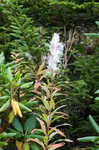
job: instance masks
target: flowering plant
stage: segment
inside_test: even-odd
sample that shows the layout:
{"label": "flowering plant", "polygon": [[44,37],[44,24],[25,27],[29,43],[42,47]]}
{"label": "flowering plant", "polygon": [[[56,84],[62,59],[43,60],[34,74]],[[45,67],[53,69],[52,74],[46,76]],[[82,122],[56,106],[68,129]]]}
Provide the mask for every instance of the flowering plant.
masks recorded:
{"label": "flowering plant", "polygon": [[59,70],[58,64],[61,63],[60,58],[63,54],[64,46],[64,45],[61,41],[60,43],[60,38],[58,34],[56,33],[54,33],[54,34],[51,41],[50,40],[50,44],[49,49],[50,53],[48,57],[48,70],[53,73],[58,72],[56,71],[60,71]]}

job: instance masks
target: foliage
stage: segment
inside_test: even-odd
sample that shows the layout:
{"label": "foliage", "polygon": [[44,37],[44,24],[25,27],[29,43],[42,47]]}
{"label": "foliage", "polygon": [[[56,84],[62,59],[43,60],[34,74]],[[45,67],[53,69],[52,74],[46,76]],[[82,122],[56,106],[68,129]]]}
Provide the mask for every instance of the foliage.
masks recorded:
{"label": "foliage", "polygon": [[[33,91],[35,91],[35,86],[34,81],[38,79],[36,74],[35,76],[36,68],[39,63],[36,66],[36,61],[39,60],[42,54],[42,45],[44,53],[44,46],[45,40],[41,39],[40,28],[32,26],[33,24],[31,19],[27,17],[24,13],[25,9],[23,9],[21,5],[19,7],[13,0],[13,3],[9,1],[8,3],[2,3],[3,8],[1,8],[3,15],[6,19],[5,26],[1,25],[1,49],[4,49],[0,55],[0,96],[0,115],[2,123],[1,124],[1,137],[2,141],[0,146],[6,148],[11,149],[9,144],[12,140],[14,144],[15,143],[18,150],[20,149],[24,150],[25,149],[32,149],[33,145],[35,145],[36,149],[41,149],[39,146],[32,142],[30,142],[31,140],[35,142],[39,141],[44,144],[43,148],[51,149],[55,149],[59,147],[64,145],[64,142],[58,143],[49,144],[49,141],[51,141],[54,135],[59,134],[65,137],[64,133],[55,127],[50,126],[52,121],[53,122],[64,116],[61,111],[59,116],[57,113],[58,107],[54,112],[54,105],[55,105],[53,97],[51,97],[49,102],[45,101],[44,106],[42,106],[39,98],[35,99]],[[51,118],[45,118],[45,120],[36,116],[39,115],[43,117],[47,115],[48,112]],[[46,129],[46,135],[42,127],[42,122],[44,121]],[[2,37],[3,33],[8,36],[6,42]],[[62,141],[71,141],[68,139],[62,139]],[[39,131],[39,122],[41,124],[41,128]],[[8,53],[9,58],[4,56]],[[57,90],[52,92],[54,95]],[[48,103],[48,107],[45,107],[47,103]],[[46,85],[45,81],[42,82]],[[37,58],[33,58],[34,55]],[[43,113],[41,110],[42,107]],[[51,86],[51,82],[50,84],[49,86]],[[48,91],[47,87],[45,87]],[[35,127],[37,130],[36,132]],[[8,16],[8,18],[5,17]],[[42,93],[41,94],[42,99]],[[39,75],[39,70],[38,73]],[[53,87],[48,87],[51,88]],[[39,109],[38,107],[39,104]]]}
{"label": "foliage", "polygon": [[[81,48],[81,52],[80,50],[80,46],[72,47],[75,49],[71,49],[71,58],[70,58],[66,69],[62,71],[60,75],[58,75],[58,80],[55,81],[57,85],[61,85],[62,87],[62,95],[60,95],[61,101],[58,100],[60,99],[56,99],[56,100],[59,105],[62,104],[67,104],[67,108],[63,110],[65,111],[63,112],[69,113],[69,117],[68,122],[69,123],[73,126],[72,127],[67,129],[64,129],[65,131],[68,135],[68,137],[73,137],[71,138],[75,140],[76,143],[76,140],[78,137],[92,135],[94,136],[94,133],[92,132],[92,128],[89,124],[87,117],[91,114],[95,119],[97,123],[99,119],[99,108],[97,104],[99,102],[94,101],[95,95],[95,91],[98,89],[99,85],[98,86],[99,81],[98,74],[99,74],[98,63],[99,60],[98,49],[99,51],[98,46],[95,48],[91,50],[93,51],[90,50],[88,42],[87,41],[88,47],[88,52],[86,47],[83,47],[83,52]],[[83,46],[85,46],[86,43],[84,42]],[[71,148],[72,145],[68,146]],[[90,37],[91,39],[93,38],[91,37]]]}
{"label": "foliage", "polygon": [[[55,100],[54,100],[60,90],[60,88],[55,86],[53,82],[49,79],[51,78],[45,78],[47,72],[43,71],[37,73],[37,77],[34,86],[34,90],[33,90],[35,94],[36,94],[35,99],[39,99],[41,102],[40,108],[38,108],[39,113],[36,113],[37,119],[41,127],[41,129],[36,129],[32,130],[32,134],[33,133],[36,131],[38,131],[39,134],[43,134],[44,138],[43,141],[41,141],[37,139],[29,139],[26,141],[30,142],[30,141],[38,143],[44,150],[53,150],[58,148],[64,145],[65,143],[63,142],[72,142],[71,140],[67,139],[63,132],[58,129],[61,126],[68,125],[70,124],[62,124],[54,126],[53,126],[56,121],[62,118],[67,118],[67,114],[64,113],[60,111],[58,111],[66,106],[64,105],[59,106],[61,107],[56,107],[55,102]],[[63,139],[58,139],[60,140],[53,141],[55,135],[57,135],[57,134],[64,137]],[[47,79],[46,80],[44,83],[43,78]],[[62,143],[57,143],[57,142],[61,142]]]}
{"label": "foliage", "polygon": [[[36,80],[35,79],[34,90],[33,87],[33,82],[29,82],[28,80],[33,80],[28,77],[31,77],[27,75],[28,82],[27,83],[25,77],[22,77],[22,73],[20,73],[20,69],[19,67],[23,62],[18,63],[14,65],[14,62],[4,64],[4,60],[5,60],[3,53],[1,53],[0,65],[1,73],[0,71],[1,79],[1,89],[0,87],[1,92],[0,103],[1,107],[0,108],[1,118],[7,114],[8,114],[6,118],[6,123],[5,125],[5,120],[2,119],[3,123],[6,127],[0,128],[4,131],[9,131],[9,133],[3,132],[1,134],[1,138],[5,138],[9,140],[13,137],[13,140],[17,141],[16,142],[16,144],[17,148],[19,144],[19,140],[21,140],[20,145],[21,143],[22,149],[29,149],[29,144],[31,141],[40,144],[43,149],[53,149],[53,150],[64,145],[64,142],[58,143],[55,142],[59,142],[57,141],[56,141],[51,144],[51,141],[56,134],[58,134],[64,137],[65,137],[64,133],[59,130],[57,126],[53,126],[53,123],[61,118],[64,118],[65,114],[59,111],[58,113],[58,110],[64,107],[64,105],[59,107],[55,109],[55,105],[54,98],[56,95],[56,91],[57,93],[60,89],[58,87],[54,87],[53,83],[48,81],[50,80],[48,78],[47,80],[47,84],[45,80],[44,82],[43,80],[43,76],[46,80],[46,74],[44,74],[40,77],[41,72],[39,70],[35,76]],[[5,140],[1,142],[1,146],[5,146],[8,144]],[[60,139],[59,141],[65,141],[70,142],[72,141],[66,138],[64,139]],[[39,124],[37,123],[40,123],[41,127],[41,129],[37,128]],[[37,96],[33,96],[33,91],[36,95],[37,92]],[[13,126],[9,128],[8,129],[9,124]],[[39,86],[41,88],[39,92],[38,90]],[[15,69],[17,69],[17,72],[15,72]],[[62,126],[67,125],[69,124],[63,124],[64,125]],[[38,105],[35,104],[40,104],[38,108]],[[19,119],[19,117],[21,118],[23,119]],[[15,136],[15,140],[14,137],[12,136]],[[29,94],[30,96],[27,95]],[[31,113],[34,112],[33,114]],[[33,147],[33,142],[32,145]]]}
{"label": "foliage", "polygon": [[1,36],[0,41],[1,39],[0,49],[4,49],[2,50],[6,52],[4,53],[9,56],[9,53],[13,51],[14,52],[20,52],[20,55],[21,57],[25,55],[25,52],[27,52],[31,55],[36,55],[37,58],[33,57],[30,57],[31,60],[31,58],[34,59],[36,61],[40,59],[41,53],[47,48],[44,48],[44,45],[45,41],[40,37],[42,36],[40,32],[40,27],[37,27],[33,25],[33,20],[30,18],[26,16],[25,11],[27,10],[23,9],[23,7],[22,5],[18,5],[17,2],[17,1],[12,3],[12,2],[9,1],[8,3],[2,3],[2,7],[1,9],[3,20],[3,24],[0,28],[1,29],[0,38]]}
{"label": "foliage", "polygon": [[[88,26],[88,32],[83,35],[81,33],[85,32],[78,26],[74,29],[75,25],[80,25],[83,23],[89,24],[98,18],[99,7],[98,2],[94,1],[81,0],[77,1],[71,0],[72,1],[64,0],[40,0],[36,1],[32,0],[1,0],[0,3],[0,72],[0,148],[5,150],[14,148],[20,150],[28,150],[55,149],[59,147],[59,149],[70,149],[74,144],[71,139],[75,142],[78,137],[93,136],[90,141],[96,140],[96,135],[92,132],[92,128],[89,124],[88,120],[88,116],[95,129],[99,126],[95,123],[99,121],[99,108],[98,101],[99,97],[97,97],[95,92],[99,87],[98,83],[99,81],[99,72],[98,65],[99,57],[98,53],[99,41],[99,33],[91,33]],[[55,32],[59,32],[63,43],[64,43],[64,53],[61,61],[63,65],[59,65],[60,73],[56,73],[54,77],[48,72],[45,61],[42,59],[44,55],[48,59],[48,45],[51,35]],[[61,148],[66,141],[72,144],[67,144]],[[80,34],[76,32],[78,27],[80,30]],[[99,20],[95,23],[99,26]],[[68,127],[63,128],[66,124]],[[69,32],[70,26],[72,28]]]}
{"label": "foliage", "polygon": [[62,26],[67,25],[71,26],[73,24],[79,24],[79,17],[80,19],[80,23],[83,22],[87,22],[87,21],[91,22],[96,20],[97,18],[98,20],[98,15],[99,7],[98,2],[92,1],[78,1],[76,0],[76,1],[56,0],[44,0],[35,2],[34,0],[29,0],[25,1],[23,0],[22,2],[25,6],[26,7],[30,8],[30,11],[27,13],[32,16],[33,16],[34,19],[38,20],[39,23],[43,24],[43,26],[53,25]]}
{"label": "foliage", "polygon": [[[94,149],[95,150],[96,149],[97,150],[99,143],[99,136],[87,136],[89,137],[78,138],[78,141],[83,142],[93,142],[94,144],[94,146],[90,148],[93,150]],[[91,115],[89,115],[89,120],[93,127],[96,131],[96,133],[99,133],[99,126]],[[99,90],[98,90],[95,92],[99,94]],[[97,96],[96,99],[97,101]]]}

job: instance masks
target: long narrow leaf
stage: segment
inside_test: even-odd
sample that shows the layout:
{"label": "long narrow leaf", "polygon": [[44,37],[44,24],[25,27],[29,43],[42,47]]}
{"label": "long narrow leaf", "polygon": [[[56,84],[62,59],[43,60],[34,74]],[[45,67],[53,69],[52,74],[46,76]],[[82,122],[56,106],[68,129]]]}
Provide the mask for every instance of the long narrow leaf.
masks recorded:
{"label": "long narrow leaf", "polygon": [[54,144],[52,144],[48,146],[48,150],[54,150],[60,147],[64,146],[65,143],[63,141],[62,143]]}
{"label": "long narrow leaf", "polygon": [[91,115],[89,115],[89,120],[93,127],[96,131],[98,134],[99,132],[99,126]]}
{"label": "long narrow leaf", "polygon": [[66,107],[66,105],[63,105],[55,109],[52,113],[53,116],[59,109],[60,109],[64,107]]}

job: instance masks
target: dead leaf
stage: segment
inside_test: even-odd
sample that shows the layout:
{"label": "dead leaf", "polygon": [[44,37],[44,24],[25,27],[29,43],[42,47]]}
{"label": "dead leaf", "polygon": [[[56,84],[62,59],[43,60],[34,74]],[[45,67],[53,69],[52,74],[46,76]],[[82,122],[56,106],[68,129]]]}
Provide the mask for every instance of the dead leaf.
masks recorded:
{"label": "dead leaf", "polygon": [[17,150],[22,150],[22,145],[23,143],[19,141],[16,141],[16,144]]}
{"label": "dead leaf", "polygon": [[41,126],[41,128],[43,131],[46,136],[46,127],[44,121],[43,121],[38,118],[37,119]]}
{"label": "dead leaf", "polygon": [[64,146],[64,144],[66,143],[62,142],[61,143],[49,145],[48,148],[48,150],[54,150],[60,147]]}

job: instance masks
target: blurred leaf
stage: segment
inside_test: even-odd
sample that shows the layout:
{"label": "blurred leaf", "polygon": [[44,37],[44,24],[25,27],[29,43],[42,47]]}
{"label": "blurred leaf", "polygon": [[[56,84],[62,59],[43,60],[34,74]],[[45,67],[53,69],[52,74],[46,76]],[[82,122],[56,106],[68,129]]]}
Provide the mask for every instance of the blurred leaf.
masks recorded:
{"label": "blurred leaf", "polygon": [[41,120],[38,118],[37,119],[41,126],[41,128],[43,131],[46,136],[46,129],[45,122]]}
{"label": "blurred leaf", "polygon": [[48,146],[48,150],[54,150],[60,147],[64,146],[65,143],[63,141],[62,143],[54,144]]}
{"label": "blurred leaf", "polygon": [[96,97],[95,100],[98,101],[99,101],[99,97]]}
{"label": "blurred leaf", "polygon": [[21,73],[18,71],[15,77],[15,80],[18,81],[21,77]]}
{"label": "blurred leaf", "polygon": [[27,111],[28,112],[32,112],[32,110],[23,104],[19,102],[19,105],[21,109]]}
{"label": "blurred leaf", "polygon": [[91,115],[89,115],[89,120],[92,125],[96,131],[98,134],[99,132],[99,126]]}
{"label": "blurred leaf", "polygon": [[44,144],[46,145],[48,142],[49,138],[50,137],[46,136],[44,138]]}
{"label": "blurred leaf", "polygon": [[23,143],[19,141],[16,141],[16,144],[17,150],[22,150],[22,145]]}
{"label": "blurred leaf", "polygon": [[16,133],[7,133],[7,135],[3,138],[10,138],[16,136]]}
{"label": "blurred leaf", "polygon": [[43,84],[42,88],[46,93],[48,98],[50,96],[50,92],[48,88],[48,85],[44,83],[44,86]]}
{"label": "blurred leaf", "polygon": [[86,33],[83,35],[93,38],[99,38],[99,34],[97,33]]}
{"label": "blurred leaf", "polygon": [[99,136],[88,136],[86,137],[78,138],[77,140],[81,142],[94,142],[99,141]]}
{"label": "blurred leaf", "polygon": [[4,54],[3,51],[0,55],[0,65],[4,64],[5,60]]}
{"label": "blurred leaf", "polygon": [[[48,133],[50,133],[49,138],[50,141],[56,134],[62,135],[60,136],[66,137],[64,133],[58,129],[54,128],[50,129],[53,130]],[[53,132],[54,131],[56,132]]]}
{"label": "blurred leaf", "polygon": [[26,141],[31,142],[29,141],[34,142],[38,144],[42,147],[43,147],[43,150],[46,150],[44,146],[43,141],[42,143],[39,139],[35,138],[36,139],[29,139]]}
{"label": "blurred leaf", "polygon": [[99,94],[99,88],[95,93],[95,94]]}
{"label": "blurred leaf", "polygon": [[64,137],[66,137],[64,133],[58,129],[55,129],[56,133]]}
{"label": "blurred leaf", "polygon": [[15,117],[12,123],[13,126],[17,131],[22,132],[23,132],[23,128],[18,118],[16,117]]}
{"label": "blurred leaf", "polygon": [[36,127],[37,123],[37,121],[33,115],[31,116],[25,121],[24,128],[25,131],[31,131]]}
{"label": "blurred leaf", "polygon": [[0,125],[1,127],[2,120],[0,118]]}
{"label": "blurred leaf", "polygon": [[31,135],[27,135],[26,134],[25,139],[31,139],[31,138],[35,139],[36,138],[40,140],[41,141],[45,140],[44,139],[44,136],[43,136],[39,134],[29,134]]}
{"label": "blurred leaf", "polygon": [[5,64],[6,69],[7,68],[10,67],[14,65],[14,62],[12,62]]}
{"label": "blurred leaf", "polygon": [[8,120],[9,118],[8,122],[11,123],[12,123],[13,119],[14,119],[14,115],[13,111],[11,111],[8,116]]}
{"label": "blurred leaf", "polygon": [[45,114],[42,114],[46,123],[48,124],[49,119],[47,114],[43,113]]}
{"label": "blurred leaf", "polygon": [[98,26],[99,28],[99,21],[96,21],[96,23]]}
{"label": "blurred leaf", "polygon": [[58,116],[54,116],[52,120],[51,119],[51,123],[55,122],[55,121],[60,119],[60,118],[64,119],[66,118],[62,115],[60,116],[56,115]]}
{"label": "blurred leaf", "polygon": [[9,99],[7,102],[3,104],[4,105],[0,108],[0,112],[5,112],[3,111],[7,110],[8,106],[9,108],[10,103]]}
{"label": "blurred leaf", "polygon": [[9,99],[9,96],[0,96],[0,100],[5,100]]}
{"label": "blurred leaf", "polygon": [[39,103],[39,101],[37,100],[33,101],[30,101],[25,104],[25,106],[30,107],[35,105]]}
{"label": "blurred leaf", "polygon": [[8,133],[4,132],[0,134],[0,139],[5,138],[10,138],[16,135],[16,133]]}
{"label": "blurred leaf", "polygon": [[44,64],[42,63],[39,68],[37,72],[37,75],[39,75],[44,67]]}
{"label": "blurred leaf", "polygon": [[28,143],[24,143],[22,146],[22,150],[30,150],[30,147]]}
{"label": "blurred leaf", "polygon": [[24,89],[31,87],[33,84],[33,82],[28,82],[30,83],[26,83],[20,86],[22,87],[19,88]]}
{"label": "blurred leaf", "polygon": [[31,145],[31,149],[34,150],[41,150],[40,146],[37,144],[33,142],[29,145]]}
{"label": "blurred leaf", "polygon": [[8,133],[4,132],[0,134],[0,139],[4,138],[7,134]]}
{"label": "blurred leaf", "polygon": [[49,103],[50,109],[55,109],[55,103],[52,97]]}
{"label": "blurred leaf", "polygon": [[16,136],[14,137],[18,138],[22,138],[23,136],[21,135],[23,134],[18,131],[14,129],[10,128],[9,127],[9,131],[13,133],[16,133]]}
{"label": "blurred leaf", "polygon": [[7,146],[9,144],[6,142],[0,142],[0,146]]}
{"label": "blurred leaf", "polygon": [[63,105],[55,109],[52,113],[53,116],[59,109],[60,109],[64,107],[66,107],[66,105]]}
{"label": "blurred leaf", "polygon": [[54,141],[55,143],[59,142],[63,142],[61,141],[66,142],[74,142],[72,140],[65,138],[66,139],[61,139]]}
{"label": "blurred leaf", "polygon": [[8,80],[11,82],[13,80],[13,76],[11,68],[9,68],[11,67],[7,68],[6,72]]}
{"label": "blurred leaf", "polygon": [[41,100],[47,110],[49,111],[50,108],[49,105],[48,101],[46,100],[46,96],[44,97],[42,96]]}

